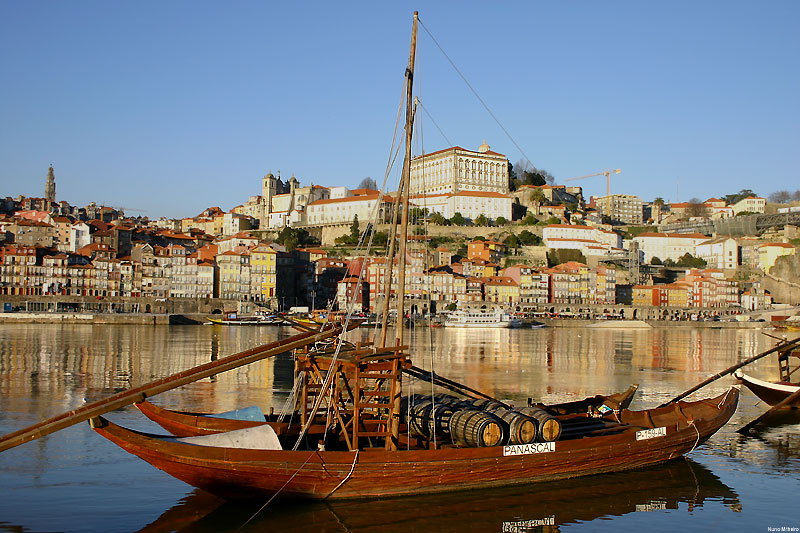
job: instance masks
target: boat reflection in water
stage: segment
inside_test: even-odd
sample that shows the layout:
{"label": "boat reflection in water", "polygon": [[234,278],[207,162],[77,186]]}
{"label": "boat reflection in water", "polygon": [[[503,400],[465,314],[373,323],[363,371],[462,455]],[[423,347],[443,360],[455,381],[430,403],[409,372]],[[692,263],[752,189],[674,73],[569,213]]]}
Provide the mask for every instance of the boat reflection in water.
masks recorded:
{"label": "boat reflection in water", "polygon": [[[626,472],[521,487],[441,494],[373,501],[334,501],[322,503],[271,503],[261,510],[264,502],[224,503],[197,490],[142,530],[146,532],[167,531],[207,531],[236,530],[252,519],[243,530],[300,531],[349,531],[358,530],[381,531],[504,531],[557,530],[558,526],[635,513],[651,512],[656,513],[684,509],[690,514],[706,504],[717,512],[738,512],[741,508],[738,495],[707,468],[689,459],[679,459],[656,467]],[[653,523],[649,516],[641,516],[639,526],[644,527]],[[203,510],[209,514],[192,524]]]}

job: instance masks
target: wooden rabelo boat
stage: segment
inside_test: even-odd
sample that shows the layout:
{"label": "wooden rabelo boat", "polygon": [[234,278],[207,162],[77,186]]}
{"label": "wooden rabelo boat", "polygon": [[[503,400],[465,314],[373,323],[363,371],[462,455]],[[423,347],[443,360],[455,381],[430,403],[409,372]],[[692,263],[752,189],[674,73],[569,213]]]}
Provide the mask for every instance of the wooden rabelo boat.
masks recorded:
{"label": "wooden rabelo boat", "polygon": [[740,369],[735,372],[734,376],[755,395],[770,406],[777,406],[782,403],[779,408],[795,409],[800,407],[800,396],[796,396],[800,388],[800,384],[792,381],[795,373],[800,367],[800,348],[788,348],[777,352],[777,359],[780,379],[772,382],[761,380],[746,374]]}
{"label": "wooden rabelo boat", "polygon": [[[800,391],[800,385],[785,381],[770,382],[758,379],[748,375],[738,370],[734,376],[741,381],[741,383],[760,399],[771,406],[775,406],[787,399],[792,395]],[[788,403],[785,408],[797,409],[800,405],[800,398]]]}
{"label": "wooden rabelo boat", "polygon": [[211,324],[218,325],[247,326],[277,325],[283,322],[274,316],[260,315],[242,316],[235,312],[229,312],[222,316],[208,316],[207,319]]}
{"label": "wooden rabelo boat", "polygon": [[344,437],[327,440],[321,435],[307,435],[305,446],[296,450],[283,449],[280,437],[269,439],[261,434],[257,438],[263,442],[278,442],[274,449],[232,447],[211,440],[225,435],[232,442],[236,440],[232,434],[268,428],[275,434],[270,426],[264,425],[255,428],[201,437],[182,438],[158,436],[126,429],[100,417],[91,420],[95,431],[126,450],[180,480],[226,499],[283,497],[292,499],[369,498],[483,488],[553,480],[625,470],[661,463],[684,455],[695,449],[724,425],[734,413],[738,400],[738,389],[732,388],[718,397],[692,402],[679,401],[666,407],[642,411],[623,410],[595,419],[586,414],[561,416],[562,423],[578,420],[597,422],[594,426],[554,442],[536,442],[528,444],[468,447],[451,444],[432,446],[430,442],[400,436],[396,447],[381,446],[391,439],[385,430],[363,431],[364,440],[382,435],[378,446],[358,445],[338,450],[346,445]]}

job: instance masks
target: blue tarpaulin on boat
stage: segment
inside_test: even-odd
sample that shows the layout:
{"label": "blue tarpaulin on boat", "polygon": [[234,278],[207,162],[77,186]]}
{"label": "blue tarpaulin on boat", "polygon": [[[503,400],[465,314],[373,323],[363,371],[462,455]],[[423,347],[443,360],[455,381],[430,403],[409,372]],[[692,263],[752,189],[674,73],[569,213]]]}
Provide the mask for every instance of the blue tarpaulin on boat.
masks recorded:
{"label": "blue tarpaulin on boat", "polygon": [[257,406],[251,406],[226,412],[210,415],[212,417],[239,420],[260,422],[264,422],[265,418],[261,409]]}

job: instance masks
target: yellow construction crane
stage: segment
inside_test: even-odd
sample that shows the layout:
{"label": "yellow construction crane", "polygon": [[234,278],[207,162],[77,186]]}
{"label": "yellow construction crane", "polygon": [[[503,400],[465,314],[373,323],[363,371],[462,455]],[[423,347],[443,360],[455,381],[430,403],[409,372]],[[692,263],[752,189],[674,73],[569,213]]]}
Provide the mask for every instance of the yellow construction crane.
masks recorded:
{"label": "yellow construction crane", "polygon": [[587,175],[576,177],[571,178],[564,180],[566,182],[584,179],[596,176],[602,175],[606,176],[607,184],[607,195],[605,196],[610,196],[610,174],[619,174],[621,171],[621,169],[616,169],[614,170],[608,170]]}

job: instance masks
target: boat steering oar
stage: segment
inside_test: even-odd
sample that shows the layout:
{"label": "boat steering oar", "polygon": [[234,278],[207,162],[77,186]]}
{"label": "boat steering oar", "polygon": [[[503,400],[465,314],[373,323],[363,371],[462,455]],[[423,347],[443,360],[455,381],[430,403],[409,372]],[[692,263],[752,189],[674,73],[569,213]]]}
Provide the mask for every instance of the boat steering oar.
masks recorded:
{"label": "boat steering oar", "polygon": [[712,376],[699,384],[680,394],[667,402],[660,405],[658,407],[664,407],[670,404],[678,401],[686,397],[707,385],[726,375],[730,374],[736,370],[766,356],[779,351],[792,349],[800,346],[800,337],[791,341],[785,340],[779,343],[774,347],[734,365]]}
{"label": "boat steering oar", "polygon": [[[304,347],[340,334],[343,329],[340,325],[320,332],[306,332],[261,346],[201,365],[113,395],[0,437],[0,452],[17,446],[133,403],[141,401],[147,397],[179,387],[183,385],[298,348]],[[348,330],[357,327],[357,323],[348,326]]]}

